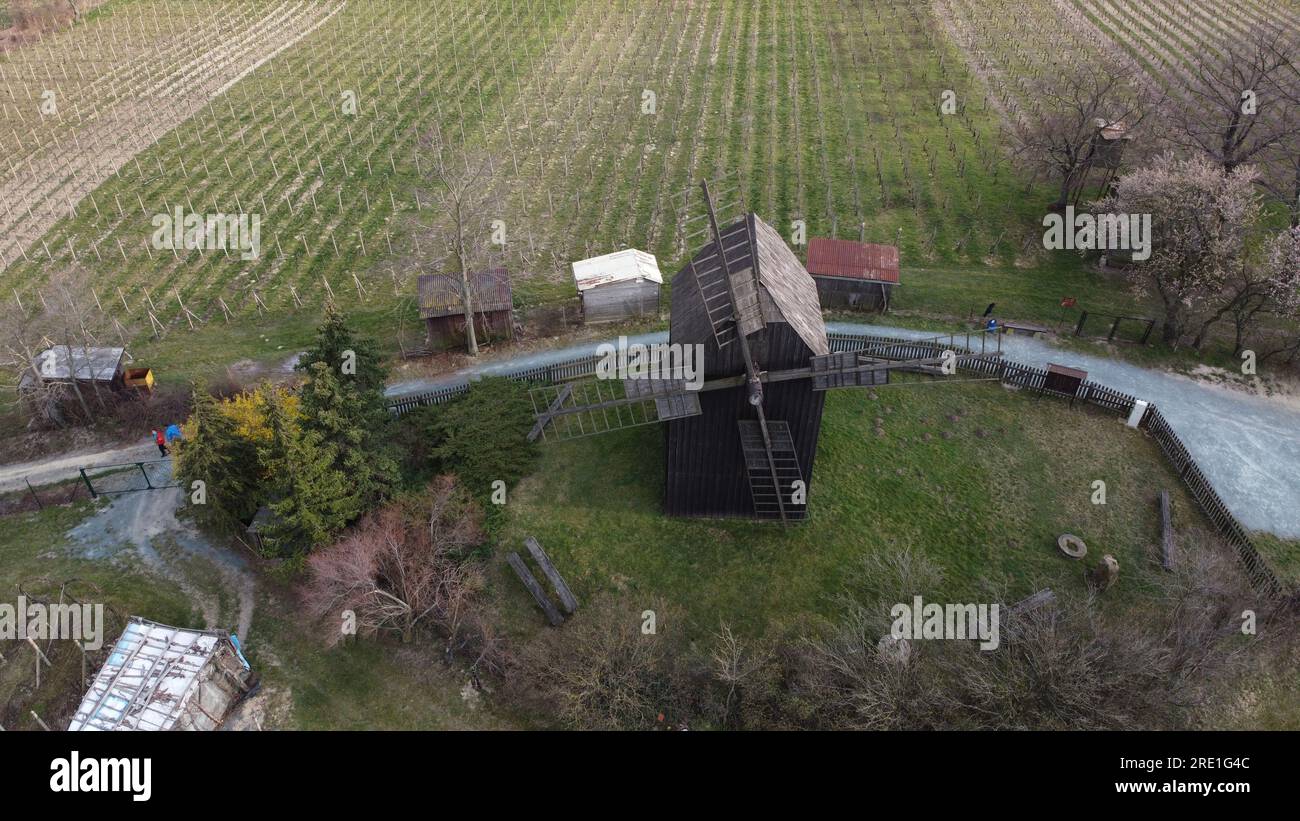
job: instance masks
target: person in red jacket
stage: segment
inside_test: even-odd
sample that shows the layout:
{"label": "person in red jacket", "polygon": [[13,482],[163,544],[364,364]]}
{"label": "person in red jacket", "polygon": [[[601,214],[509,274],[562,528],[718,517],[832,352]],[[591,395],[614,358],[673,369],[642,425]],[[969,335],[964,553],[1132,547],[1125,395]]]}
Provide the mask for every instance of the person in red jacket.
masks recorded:
{"label": "person in red jacket", "polygon": [[154,429],[152,431],[161,456],[165,457],[169,455],[169,451],[166,442],[164,433],[160,430]]}

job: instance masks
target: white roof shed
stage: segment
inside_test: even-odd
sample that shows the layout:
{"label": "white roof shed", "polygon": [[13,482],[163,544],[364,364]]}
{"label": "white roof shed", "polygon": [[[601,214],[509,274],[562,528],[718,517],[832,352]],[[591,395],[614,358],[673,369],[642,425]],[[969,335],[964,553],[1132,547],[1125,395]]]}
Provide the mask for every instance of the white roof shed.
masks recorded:
{"label": "white roof shed", "polygon": [[654,255],[635,249],[627,249],[620,251],[574,262],[572,266],[575,282],[580,293],[598,286],[614,283],[645,280],[662,285],[663,279]]}

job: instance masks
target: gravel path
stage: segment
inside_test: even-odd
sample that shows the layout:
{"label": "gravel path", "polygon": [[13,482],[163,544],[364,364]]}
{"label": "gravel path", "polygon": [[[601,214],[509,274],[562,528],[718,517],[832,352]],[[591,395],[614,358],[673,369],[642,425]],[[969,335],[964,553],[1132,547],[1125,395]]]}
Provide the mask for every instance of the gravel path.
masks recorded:
{"label": "gravel path", "polygon": [[[1045,340],[1004,335],[1002,348],[1007,359],[1041,367],[1050,362],[1087,369],[1090,380],[1157,404],[1231,510],[1245,526],[1289,538],[1300,538],[1300,402],[1261,397],[1104,357],[1063,351]],[[459,384],[488,375],[505,375],[516,371],[593,354],[600,341],[477,365],[439,377],[398,383],[389,387],[387,393],[394,398]],[[828,323],[828,331],[876,334],[905,338],[932,338],[933,332],[851,323]],[[629,337],[630,342],[650,343],[667,341],[666,331]]]}

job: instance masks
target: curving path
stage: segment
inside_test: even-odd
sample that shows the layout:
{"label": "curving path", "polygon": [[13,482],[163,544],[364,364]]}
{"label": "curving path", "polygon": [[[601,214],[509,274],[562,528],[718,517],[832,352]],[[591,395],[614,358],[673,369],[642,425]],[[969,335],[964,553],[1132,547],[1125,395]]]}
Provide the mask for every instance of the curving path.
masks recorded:
{"label": "curving path", "polygon": [[[1290,538],[1300,538],[1300,404],[1249,395],[1182,376],[1099,356],[1064,351],[1045,340],[1004,335],[1003,348],[1005,358],[1041,368],[1050,362],[1087,369],[1089,380],[1157,404],[1229,508],[1246,527]],[[386,389],[392,399],[461,384],[488,375],[508,375],[526,369],[593,354],[600,342],[590,343],[478,364],[440,377],[399,382]],[[936,333],[857,323],[827,323],[828,332],[874,334],[917,339],[934,337]],[[629,337],[630,342],[666,342],[666,331]]]}

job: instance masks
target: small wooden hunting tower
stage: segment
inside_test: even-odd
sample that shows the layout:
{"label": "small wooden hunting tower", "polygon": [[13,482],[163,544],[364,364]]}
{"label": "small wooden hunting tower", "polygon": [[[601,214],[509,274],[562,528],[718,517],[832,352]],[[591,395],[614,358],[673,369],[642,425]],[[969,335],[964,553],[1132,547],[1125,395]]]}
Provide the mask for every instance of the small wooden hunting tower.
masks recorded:
{"label": "small wooden hunting tower", "polygon": [[[459,274],[421,275],[418,279],[420,317],[426,321],[427,343],[430,348],[442,348],[463,344],[466,340],[466,320],[461,278]],[[511,282],[506,268],[495,268],[472,274],[470,278],[471,305],[474,313],[476,337],[479,342],[513,337],[513,312]]]}
{"label": "small wooden hunting tower", "polygon": [[1109,121],[1098,117],[1094,122],[1096,130],[1091,139],[1090,151],[1086,161],[1090,165],[1110,170],[1118,169],[1121,164],[1126,143],[1133,140],[1134,136],[1123,121]]}
{"label": "small wooden hunting tower", "polygon": [[893,287],[899,283],[899,254],[898,247],[845,240],[822,238],[813,238],[809,241],[807,270],[815,282],[821,305],[828,308],[857,308],[871,310],[887,310]]}
{"label": "small wooden hunting tower", "polygon": [[626,249],[617,252],[574,262],[572,266],[575,282],[582,305],[584,321],[590,323],[617,321],[636,317],[657,315],[662,278],[655,256],[635,249]]}
{"label": "small wooden hunting tower", "polygon": [[[719,317],[710,313],[716,300],[707,273],[718,266],[705,257],[716,256],[710,244],[674,277],[671,300],[670,343],[703,345],[704,378],[741,377],[737,387],[699,393],[701,414],[667,422],[665,513],[676,516],[782,518],[780,509],[759,505],[749,479],[751,463],[762,460],[762,444],[749,441],[755,433],[757,415],[749,400],[744,378],[747,370],[740,345],[727,344],[720,351],[715,330]],[[754,358],[768,371],[807,368],[811,357],[830,353],[815,282],[775,229],[751,213],[721,230],[727,265],[737,289],[739,324]],[[765,385],[763,408],[769,418],[784,421],[773,445],[781,453],[792,453],[798,463],[786,462],[795,475],[779,477],[783,486],[798,478],[810,489],[825,394],[807,378]],[[786,516],[802,519],[804,507],[787,505]]]}

